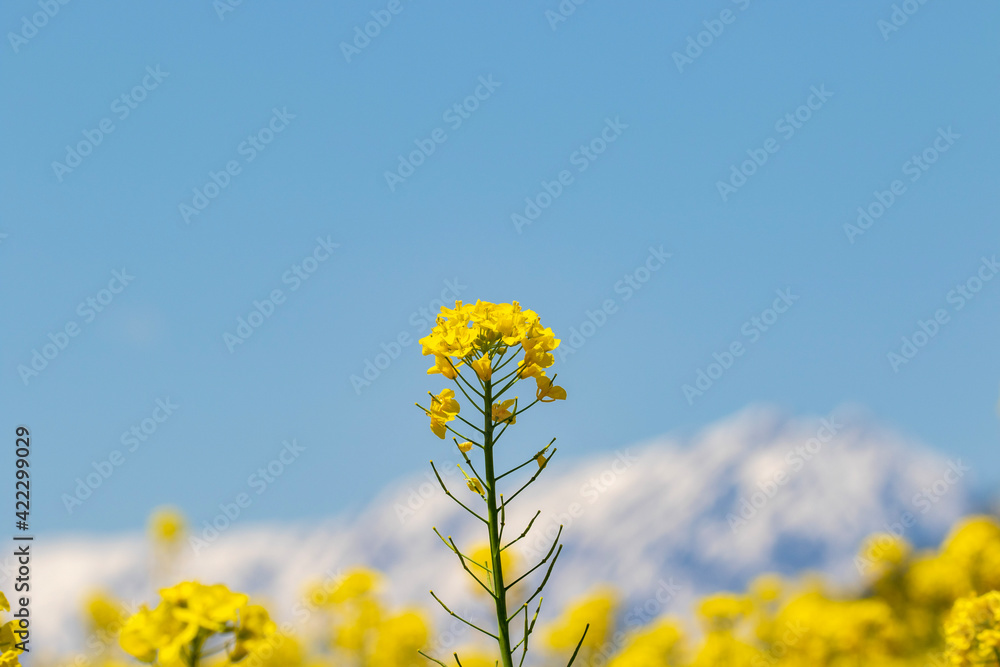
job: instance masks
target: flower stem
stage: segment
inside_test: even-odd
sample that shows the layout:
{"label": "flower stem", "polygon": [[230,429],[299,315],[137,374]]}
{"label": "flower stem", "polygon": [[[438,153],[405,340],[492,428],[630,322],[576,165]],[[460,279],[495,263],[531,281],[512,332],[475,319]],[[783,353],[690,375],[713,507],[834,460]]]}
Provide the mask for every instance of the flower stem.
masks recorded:
{"label": "flower stem", "polygon": [[484,388],[484,408],[485,425],[484,430],[485,478],[487,495],[488,523],[494,594],[498,627],[498,641],[503,667],[513,667],[506,596],[506,590],[501,563],[501,553],[498,496],[496,488],[496,479],[493,454],[494,440],[492,412],[492,381],[486,381]]}
{"label": "flower stem", "polygon": [[201,631],[200,631],[192,641],[190,647],[190,651],[187,662],[189,667],[198,667],[199,662],[201,655],[201,649],[205,639]]}

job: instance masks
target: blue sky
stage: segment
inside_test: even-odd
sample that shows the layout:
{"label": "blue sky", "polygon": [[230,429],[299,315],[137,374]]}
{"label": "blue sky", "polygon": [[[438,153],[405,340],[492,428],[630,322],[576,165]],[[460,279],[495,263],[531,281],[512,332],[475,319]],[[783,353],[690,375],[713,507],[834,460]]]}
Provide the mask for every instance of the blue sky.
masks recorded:
{"label": "blue sky", "polygon": [[[673,432],[690,432],[753,403],[773,403],[795,414],[824,414],[850,403],[927,444],[976,465],[984,489],[996,485],[999,280],[983,280],[1000,248],[996,230],[998,19],[997,3],[913,3],[904,23],[891,2],[801,3],[788,7],[756,1],[657,4],[590,0],[556,23],[557,0],[509,6],[372,2],[349,7],[245,2],[225,12],[211,2],[66,4],[18,1],[0,9],[4,129],[0,136],[0,301],[4,310],[0,399],[7,431],[26,423],[34,432],[32,518],[38,532],[138,529],[153,506],[175,502],[197,523],[250,487],[249,476],[280,456],[286,439],[304,447],[245,512],[247,520],[312,519],[360,507],[389,483],[449,453],[411,403],[442,387],[412,341],[425,333],[420,312],[450,289],[465,300],[522,301],[567,341],[579,330],[578,346],[556,367],[571,400],[529,414],[521,434],[525,451],[556,434],[570,458]],[[84,502],[67,512],[63,497],[113,456],[119,463]],[[271,314],[239,345],[225,340],[274,290],[282,290]],[[66,345],[35,375],[25,373],[51,336]],[[736,342],[743,351],[722,374],[708,366]],[[886,208],[862,233],[844,229],[878,204]],[[702,370],[718,376],[701,395],[684,392]],[[145,421],[146,437],[130,452],[121,435]],[[906,363],[889,363],[915,334],[921,345]],[[410,342],[392,359],[377,354],[401,336]],[[385,366],[368,386],[359,383],[368,362]],[[343,48],[380,17],[376,36]]]}

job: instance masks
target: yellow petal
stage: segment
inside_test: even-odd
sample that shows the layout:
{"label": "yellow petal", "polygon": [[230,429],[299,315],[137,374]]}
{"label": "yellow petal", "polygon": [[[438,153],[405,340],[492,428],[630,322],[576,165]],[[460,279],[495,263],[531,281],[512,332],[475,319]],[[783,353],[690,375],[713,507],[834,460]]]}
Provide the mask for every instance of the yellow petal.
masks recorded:
{"label": "yellow petal", "polygon": [[491,361],[488,355],[484,355],[484,356],[471,363],[470,365],[475,371],[479,377],[484,383],[491,379],[492,372],[492,366]]}

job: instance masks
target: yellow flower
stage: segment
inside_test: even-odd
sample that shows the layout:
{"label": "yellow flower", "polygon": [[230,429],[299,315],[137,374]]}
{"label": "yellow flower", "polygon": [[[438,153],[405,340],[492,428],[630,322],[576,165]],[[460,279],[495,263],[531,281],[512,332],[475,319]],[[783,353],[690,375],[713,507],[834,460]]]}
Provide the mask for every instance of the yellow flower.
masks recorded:
{"label": "yellow flower", "polygon": [[463,305],[461,301],[456,301],[455,309],[443,308],[431,333],[419,341],[422,346],[424,355],[433,354],[437,356],[452,357],[460,359],[472,352],[475,332],[468,326],[470,317],[469,307]]}
{"label": "yellow flower", "polygon": [[[307,663],[305,659],[305,652],[300,641],[293,636],[279,633],[271,636],[266,645],[262,644],[255,652],[251,652],[251,657],[242,663],[248,667],[319,667],[322,663],[311,661]],[[212,667],[225,667],[225,663],[213,665],[209,663]]]}
{"label": "yellow flower", "polygon": [[[433,355],[435,363],[427,372],[431,374],[439,373],[454,381],[464,381],[458,368],[464,364],[473,370],[482,384],[492,382],[494,368],[506,367],[507,363],[516,362],[519,368],[504,379],[514,376],[511,384],[505,387],[504,392],[518,381],[531,377],[536,378],[535,402],[552,402],[566,399],[566,391],[545,377],[545,369],[552,365],[554,360],[552,353],[560,343],[551,330],[542,326],[536,313],[522,308],[518,302],[494,304],[482,300],[470,305],[456,300],[454,308],[442,307],[430,334],[420,339],[423,355]],[[445,438],[449,429],[448,423],[459,413],[453,390],[446,390],[432,399],[432,405],[424,409],[430,420],[430,429],[440,438]],[[516,416],[515,400],[499,401],[490,407],[475,405],[476,409],[497,423],[514,424]],[[523,358],[517,359],[518,352],[523,352]]]}
{"label": "yellow flower", "polygon": [[617,597],[612,590],[601,588],[570,603],[548,631],[546,639],[551,648],[562,651],[571,650],[577,645],[587,625],[590,625],[581,648],[587,652],[604,648],[614,630],[614,620],[617,603]]}
{"label": "yellow flower", "polygon": [[20,629],[19,621],[12,620],[0,626],[0,652],[4,653],[11,652],[16,654],[22,652],[20,649],[15,648],[16,644],[21,640],[14,633]]}
{"label": "yellow flower", "polygon": [[427,650],[430,637],[429,625],[422,612],[415,610],[407,610],[384,619],[377,629],[376,635],[371,657],[366,663],[374,667],[396,667],[423,666],[428,662],[416,652],[422,649]]}
{"label": "yellow flower", "polygon": [[372,634],[376,631],[384,616],[384,612],[378,600],[373,596],[366,595],[350,601],[340,612],[341,621],[336,625],[332,639],[332,646],[356,655],[361,663],[365,662],[365,652],[368,648]]}
{"label": "yellow flower", "polygon": [[473,442],[465,441],[467,442],[459,443],[458,446],[459,450],[464,453],[468,453],[473,447]]}
{"label": "yellow flower", "polygon": [[710,627],[715,629],[731,627],[739,618],[749,613],[752,608],[752,603],[747,598],[727,593],[718,593],[702,600],[697,609],[698,615],[707,621]]}
{"label": "yellow flower", "polygon": [[435,355],[435,365],[427,370],[427,374],[441,373],[446,378],[454,380],[457,376],[457,369],[463,365],[463,362],[453,363],[446,355]]}
{"label": "yellow flower", "polygon": [[168,624],[172,620],[166,610],[155,611],[143,606],[139,611],[128,619],[119,637],[119,644],[128,653],[142,662],[152,663],[157,657],[158,650],[166,647],[172,642],[179,639],[186,644],[197,635],[197,625],[186,626],[179,623]]}
{"label": "yellow flower", "polygon": [[561,387],[553,385],[551,379],[542,375],[536,375],[535,378],[537,386],[536,397],[540,402],[552,402],[556,400],[565,400],[567,395],[565,389]]}
{"label": "yellow flower", "polygon": [[519,368],[519,378],[532,377],[536,377],[541,374],[544,375],[544,370],[536,364],[532,363],[527,363],[523,360],[518,362]]}
{"label": "yellow flower", "polygon": [[338,605],[364,597],[375,590],[379,582],[379,576],[377,572],[364,568],[356,568],[349,571],[336,585],[329,593],[326,598],[329,604]]}
{"label": "yellow flower", "polygon": [[512,424],[516,423],[516,414],[512,413],[510,409],[515,403],[517,399],[515,398],[492,404],[492,420],[495,422],[506,422]]}
{"label": "yellow flower", "polygon": [[772,602],[778,599],[781,595],[784,585],[780,576],[772,573],[768,573],[756,577],[751,583],[749,588],[752,596],[763,602]]}
{"label": "yellow flower", "polygon": [[189,622],[193,622],[206,629],[216,632],[221,631],[227,622],[235,622],[238,617],[238,612],[248,601],[247,595],[232,592],[223,584],[205,585],[192,581],[178,584],[160,591],[162,603],[171,605],[176,616]]}
{"label": "yellow flower", "polygon": [[478,479],[474,478],[467,478],[466,481],[468,488],[475,493],[481,496],[485,496],[485,491],[481,483]]}
{"label": "yellow flower", "polygon": [[[469,569],[474,577],[490,591],[494,591],[494,584],[492,572],[492,554],[488,542],[475,546],[469,553]],[[508,584],[514,578],[510,576],[519,565],[516,556],[511,549],[506,549],[500,552],[501,569]],[[472,588],[477,594],[485,594],[484,588],[471,582]],[[516,597],[518,586],[507,593]]]}
{"label": "yellow flower", "polygon": [[476,373],[482,382],[486,382],[491,379],[492,373],[492,361],[488,355],[484,354],[482,357],[470,363],[470,365]]}
{"label": "yellow flower", "polygon": [[[453,309],[443,307],[430,334],[419,340],[424,355],[443,356],[461,360],[475,353],[487,354],[504,348],[521,345],[527,357],[535,360],[542,367],[548,367],[552,362],[550,353],[560,342],[554,338],[550,329],[542,329],[537,314],[530,310],[523,310],[518,302],[496,304],[479,300],[474,306],[457,300]],[[441,367],[441,361],[436,361],[436,368]]]}
{"label": "yellow flower", "polygon": [[180,660],[182,653],[196,637],[232,631],[239,619],[239,611],[247,602],[247,595],[231,592],[226,586],[220,584],[207,586],[191,580],[160,591],[161,601],[157,607],[151,610],[144,606],[126,622],[119,639],[122,648],[141,661],[148,662],[155,660],[164,665],[171,665]]}
{"label": "yellow flower", "polygon": [[539,453],[535,458],[536,461],[540,469],[544,469],[547,463],[547,459],[543,454]]}
{"label": "yellow flower", "polygon": [[[714,667],[718,666],[733,667],[754,667],[773,664],[765,659],[755,647],[741,640],[728,630],[714,630],[707,634],[693,661],[690,663],[691,667]],[[806,663],[790,663],[806,665],[813,667],[833,664],[825,662],[810,662]]]}
{"label": "yellow flower", "polygon": [[889,565],[897,565],[903,562],[910,550],[908,543],[901,538],[889,533],[878,533],[867,537],[860,554],[877,563],[883,563]]}
{"label": "yellow flower", "polygon": [[921,605],[934,606],[950,606],[958,598],[973,592],[973,588],[967,571],[958,563],[944,555],[925,555],[915,559],[905,574],[905,584],[910,596]]}
{"label": "yellow flower", "polygon": [[963,520],[956,525],[942,547],[943,555],[968,575],[975,591],[979,593],[1000,589],[1000,525],[996,518],[988,516],[972,516]]}
{"label": "yellow flower", "polygon": [[95,630],[107,633],[117,632],[124,620],[121,605],[118,601],[107,594],[102,592],[95,592],[87,599],[86,608],[91,627]]}
{"label": "yellow flower", "polygon": [[547,368],[554,363],[554,357],[550,352],[556,349],[560,343],[560,340],[555,338],[551,329],[547,328],[543,329],[539,326],[532,332],[532,336],[522,341],[522,347],[525,352],[524,360],[526,364],[535,364],[542,368]]}
{"label": "yellow flower", "polygon": [[250,654],[258,654],[263,652],[264,647],[269,647],[273,643],[272,638],[277,632],[277,625],[271,620],[267,610],[258,605],[249,605],[240,610],[238,626],[235,631],[235,643],[229,658],[235,663]]}
{"label": "yellow flower", "polygon": [[432,397],[429,411],[425,410],[426,414],[431,418],[430,428],[439,438],[444,439],[446,434],[447,428],[446,424],[454,419],[460,410],[460,406],[457,400],[454,399],[455,394],[453,390],[449,389],[444,389],[437,395]]}
{"label": "yellow flower", "polygon": [[652,665],[661,665],[665,667],[677,664],[679,650],[683,635],[677,621],[661,620],[642,629],[636,634],[631,637],[629,642],[622,651],[609,662],[609,667],[648,667]]}
{"label": "yellow flower", "polygon": [[186,522],[180,511],[172,507],[160,507],[153,511],[149,520],[149,532],[154,542],[160,545],[167,546],[175,545],[183,538]]}
{"label": "yellow flower", "polygon": [[945,625],[945,632],[947,645],[946,654],[952,666],[957,667],[991,664],[1000,652],[1000,592],[992,591],[979,597],[970,596],[959,599],[955,604]]}
{"label": "yellow flower", "polygon": [[11,607],[5,594],[0,590],[0,610],[6,611],[10,611]]}

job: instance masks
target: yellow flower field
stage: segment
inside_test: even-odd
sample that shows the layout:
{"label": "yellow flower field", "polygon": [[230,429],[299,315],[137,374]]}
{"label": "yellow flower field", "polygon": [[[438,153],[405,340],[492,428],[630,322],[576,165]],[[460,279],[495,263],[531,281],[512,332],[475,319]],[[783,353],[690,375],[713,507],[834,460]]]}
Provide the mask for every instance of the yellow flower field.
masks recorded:
{"label": "yellow flower field", "polygon": [[[661,617],[623,633],[617,592],[610,584],[596,585],[540,629],[539,652],[532,655],[536,665],[563,665],[566,648],[573,649],[585,625],[591,625],[576,661],[591,667],[822,667],[875,666],[902,667],[1000,665],[1000,521],[990,516],[970,516],[958,524],[936,550],[916,551],[894,536],[875,535],[859,548],[858,558],[872,565],[864,586],[852,591],[836,590],[813,573],[789,579],[763,572],[745,591],[721,592],[701,599],[686,617]],[[428,664],[417,652],[448,644],[437,638],[430,608],[392,608],[384,598],[385,582],[379,573],[361,565],[335,580],[320,582],[301,592],[303,614],[288,619],[274,618],[252,598],[218,583],[184,581],[160,591],[159,597],[129,616],[122,602],[97,591],[80,612],[98,650],[81,646],[79,655],[68,655],[51,666],[76,664],[109,667],[148,664],[175,666],[240,664],[248,667],[401,666]],[[454,647],[464,667],[492,666],[496,659],[488,643]],[[0,666],[11,667],[19,664],[15,620],[0,626]],[[160,549],[167,548],[183,521],[174,517],[171,531],[152,534]],[[0,599],[0,608],[9,610],[5,597]]]}

